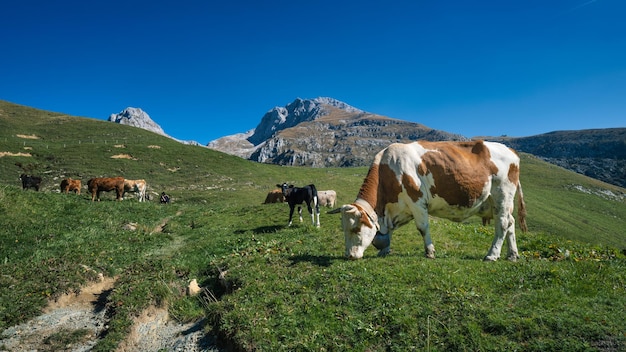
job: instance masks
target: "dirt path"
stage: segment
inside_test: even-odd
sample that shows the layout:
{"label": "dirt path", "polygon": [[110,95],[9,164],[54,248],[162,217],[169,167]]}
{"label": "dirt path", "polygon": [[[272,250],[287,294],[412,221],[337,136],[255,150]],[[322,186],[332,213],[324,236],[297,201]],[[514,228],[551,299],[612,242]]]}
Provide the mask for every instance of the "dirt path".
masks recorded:
{"label": "dirt path", "polygon": [[[0,347],[10,351],[74,351],[79,352],[91,350],[107,327],[105,316],[105,305],[107,296],[114,287],[115,279],[106,278],[101,281],[83,288],[79,294],[64,295],[55,302],[51,302],[41,315],[25,323],[8,328],[0,334]],[[131,332],[118,348],[119,352],[142,351],[189,351],[193,352],[208,351],[216,352],[220,350],[214,346],[212,337],[204,335],[199,323],[193,324],[180,324],[170,320],[165,309],[151,307],[145,311],[136,319]],[[74,336],[68,345],[68,336]]]}

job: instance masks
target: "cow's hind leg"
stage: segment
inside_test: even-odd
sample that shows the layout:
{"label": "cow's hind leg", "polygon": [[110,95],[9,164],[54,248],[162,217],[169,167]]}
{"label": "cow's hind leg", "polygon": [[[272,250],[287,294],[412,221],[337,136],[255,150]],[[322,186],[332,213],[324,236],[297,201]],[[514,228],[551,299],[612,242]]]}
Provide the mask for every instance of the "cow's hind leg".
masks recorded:
{"label": "cow's hind leg", "polygon": [[419,232],[422,236],[424,242],[425,256],[426,258],[433,259],[435,258],[435,250],[434,245],[431,238],[429,226],[429,218],[427,209],[420,207],[413,211],[413,215],[416,227]]}
{"label": "cow's hind leg", "polygon": [[505,238],[507,239],[508,249],[507,259],[514,261],[519,258],[516,242],[515,233],[515,220],[512,214],[514,207],[514,192],[511,194],[503,194],[501,200],[495,199],[494,205],[495,225],[495,233],[491,248],[483,260],[488,261],[495,261],[500,257],[501,251]]}
{"label": "cow's hind leg", "polygon": [[302,213],[302,208],[299,204],[298,209],[299,218],[300,222],[303,222]]}

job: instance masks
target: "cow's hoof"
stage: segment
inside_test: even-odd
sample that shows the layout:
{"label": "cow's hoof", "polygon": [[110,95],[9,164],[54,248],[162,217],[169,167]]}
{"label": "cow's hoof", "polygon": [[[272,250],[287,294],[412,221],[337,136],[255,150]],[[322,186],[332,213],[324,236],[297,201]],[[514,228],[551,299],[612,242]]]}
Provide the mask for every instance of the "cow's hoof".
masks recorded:
{"label": "cow's hoof", "polygon": [[488,262],[493,262],[497,261],[498,257],[494,256],[485,256],[483,260],[483,261]]}
{"label": "cow's hoof", "polygon": [[391,252],[390,248],[384,248],[379,251],[377,255],[380,257],[382,257],[386,256],[391,253]]}
{"label": "cow's hoof", "polygon": [[512,255],[508,255],[507,260],[512,261],[510,262],[515,262],[520,258],[519,255],[515,254],[510,254]]}

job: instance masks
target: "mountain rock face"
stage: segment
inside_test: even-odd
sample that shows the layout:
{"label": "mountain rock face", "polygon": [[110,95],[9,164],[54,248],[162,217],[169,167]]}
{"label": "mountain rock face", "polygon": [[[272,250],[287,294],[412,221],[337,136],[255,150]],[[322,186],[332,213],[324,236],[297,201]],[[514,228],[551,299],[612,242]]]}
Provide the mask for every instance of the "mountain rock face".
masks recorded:
{"label": "mountain rock face", "polygon": [[551,163],[587,176],[626,188],[626,128],[611,128],[609,129],[598,129],[567,131],[557,131],[539,135],[519,138],[508,138],[504,137],[492,139],[499,141],[519,151],[535,155]]}
{"label": "mountain rock face", "polygon": [[137,127],[165,136],[169,137],[159,125],[154,122],[146,112],[139,108],[128,107],[119,113],[110,115],[108,121],[131,126]]}
{"label": "mountain rock face", "polygon": [[432,129],[419,124],[368,113],[332,98],[321,97],[314,99],[298,99],[284,107],[275,107],[265,114],[256,128],[245,133],[223,137],[209,143],[207,147],[257,162],[296,166],[329,167],[368,166],[377,152],[392,143],[413,141],[418,139],[435,140],[468,140],[462,136]]}

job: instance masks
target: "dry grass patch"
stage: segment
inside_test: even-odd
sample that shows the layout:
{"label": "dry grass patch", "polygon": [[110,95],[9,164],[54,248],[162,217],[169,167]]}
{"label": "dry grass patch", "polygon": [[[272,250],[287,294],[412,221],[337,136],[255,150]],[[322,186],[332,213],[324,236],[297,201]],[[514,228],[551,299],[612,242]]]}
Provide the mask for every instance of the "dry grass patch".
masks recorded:
{"label": "dry grass patch", "polygon": [[20,153],[4,152],[0,152],[0,157],[9,156],[21,156],[30,157],[33,156],[29,153],[24,153],[18,152]]}
{"label": "dry grass patch", "polygon": [[135,158],[128,154],[118,154],[116,155],[111,156],[111,158],[116,159],[124,159],[135,160],[139,160]]}
{"label": "dry grass patch", "polygon": [[157,145],[149,145],[148,148],[155,149],[161,149],[161,147]]}
{"label": "dry grass patch", "polygon": [[18,138],[29,139],[40,139],[40,137],[35,135],[28,135],[18,134],[16,135]]}

